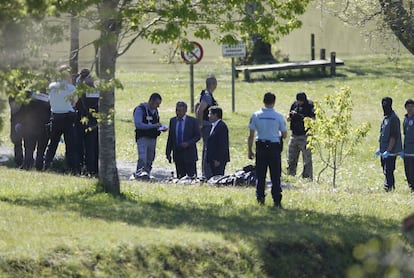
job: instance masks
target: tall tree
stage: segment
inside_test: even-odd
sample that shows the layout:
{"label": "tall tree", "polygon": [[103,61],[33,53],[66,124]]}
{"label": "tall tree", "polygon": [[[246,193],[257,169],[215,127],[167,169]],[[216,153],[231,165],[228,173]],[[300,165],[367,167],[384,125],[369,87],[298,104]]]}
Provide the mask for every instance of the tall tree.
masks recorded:
{"label": "tall tree", "polygon": [[[16,85],[25,84],[27,80],[32,80],[35,76],[32,69],[40,71],[47,72],[48,64],[47,59],[36,59],[42,51],[42,46],[46,45],[50,45],[61,40],[63,33],[63,27],[55,24],[49,24],[49,20],[44,20],[45,16],[51,13],[50,4],[48,0],[40,0],[36,1],[26,0],[1,0],[0,6],[0,93],[9,96],[16,97],[18,101],[24,99],[24,90],[18,90]],[[33,87],[44,87],[46,82],[43,74],[38,82],[34,82]],[[3,100],[0,105],[0,112],[2,111],[5,102]],[[2,120],[0,117],[0,130],[2,126]],[[5,97],[0,95],[1,98]]]}
{"label": "tall tree", "polygon": [[78,68],[79,46],[79,18],[76,11],[71,11],[70,16],[70,44],[69,61],[69,65],[71,68],[72,74],[73,76],[78,73]]}
{"label": "tall tree", "polygon": [[[105,86],[105,90],[101,92],[100,107],[100,111],[104,116],[100,128],[100,132],[99,175],[100,183],[106,191],[116,195],[120,195],[120,189],[118,173],[116,165],[115,140],[115,128],[114,97],[115,91],[114,86]],[[101,27],[99,59],[98,67],[100,75],[99,77],[103,80],[105,84],[109,84],[115,77],[116,67],[116,60],[118,56],[118,41],[122,25],[122,21],[120,20],[119,13],[113,12],[117,10],[120,1],[108,0],[103,0],[99,7],[99,12]]]}
{"label": "tall tree", "polygon": [[371,41],[392,41],[396,38],[410,53],[414,54],[414,0],[343,0],[341,1],[333,1],[329,2],[321,1],[319,5],[322,11],[332,14],[351,26],[360,28],[363,34]]}
{"label": "tall tree", "polygon": [[414,1],[411,0],[407,1],[398,0],[400,1],[390,0],[378,0],[381,6],[382,12],[384,16],[386,22],[392,31],[396,36],[401,43],[407,48],[407,50],[414,54],[414,20],[413,16],[414,6]]}

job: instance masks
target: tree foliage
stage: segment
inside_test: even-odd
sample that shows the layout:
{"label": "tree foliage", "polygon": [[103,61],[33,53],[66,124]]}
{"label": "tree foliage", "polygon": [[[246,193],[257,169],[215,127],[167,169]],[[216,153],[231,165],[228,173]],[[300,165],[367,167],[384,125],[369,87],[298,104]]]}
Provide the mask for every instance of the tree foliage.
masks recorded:
{"label": "tree foliage", "polygon": [[[296,15],[303,14],[309,1],[298,0],[278,1],[273,0],[259,1],[234,0],[230,1],[212,0],[207,1],[203,0],[155,1],[156,0],[136,1],[103,0],[96,5],[99,15],[96,26],[102,35],[93,43],[97,49],[98,57],[97,67],[99,76],[105,84],[115,78],[116,59],[127,51],[139,37],[154,43],[173,43],[179,48],[190,50],[192,46],[189,42],[189,38],[213,39],[220,43],[234,43],[241,40],[247,41],[251,34],[260,34],[264,40],[270,42],[278,40],[280,36],[284,35],[301,25]],[[119,186],[117,179],[114,127],[113,123],[102,122],[100,140],[100,149],[105,157],[100,157],[100,181],[106,191],[119,194]],[[100,107],[102,113],[109,113],[114,110],[114,88],[103,92]],[[246,10],[254,5],[254,12],[250,13]]]}
{"label": "tree foliage", "polygon": [[[355,27],[360,28],[370,42],[388,42],[388,44],[382,44],[382,46],[391,45],[391,49],[386,50],[391,51],[397,56],[399,53],[399,42],[411,53],[414,54],[414,0],[401,0],[397,1],[391,0],[341,0],[343,1],[327,2],[321,1],[321,8],[331,14],[337,17],[349,25]],[[381,52],[385,49],[380,49]]]}
{"label": "tree foliage", "polygon": [[351,92],[350,88],[344,87],[340,91],[330,95],[325,96],[323,104],[315,100],[315,112],[316,120],[305,118],[305,126],[310,129],[309,146],[311,150],[319,155],[324,166],[318,175],[318,182],[322,173],[328,168],[333,169],[332,183],[335,188],[337,172],[342,164],[346,157],[353,153],[356,146],[362,142],[370,129],[370,125],[367,121],[354,128],[352,125],[352,110],[353,104],[351,98]]}
{"label": "tree foliage", "polygon": [[[215,0],[179,0],[175,1],[165,0],[73,0],[66,1],[56,0],[40,0],[38,6],[32,5],[31,9],[38,12],[34,14],[41,18],[47,15],[52,15],[56,18],[68,13],[77,14],[82,21],[101,33],[98,39],[93,38],[86,44],[93,44],[96,50],[96,69],[102,85],[107,86],[101,90],[100,111],[103,115],[100,130],[100,163],[99,176],[100,182],[106,191],[118,195],[120,191],[116,166],[114,116],[115,88],[106,85],[114,84],[117,58],[127,52],[137,39],[144,39],[156,44],[163,43],[173,43],[176,47],[191,50],[190,38],[212,39],[220,43],[230,44],[241,40],[247,42],[252,34],[260,35],[264,41],[271,42],[277,41],[280,37],[301,26],[301,23],[297,16],[304,13],[309,0],[268,0],[264,1],[252,0],[233,0],[229,1]],[[24,10],[30,5],[38,1],[20,0],[23,6],[18,9],[24,15]],[[10,18],[8,22],[14,21]]]}

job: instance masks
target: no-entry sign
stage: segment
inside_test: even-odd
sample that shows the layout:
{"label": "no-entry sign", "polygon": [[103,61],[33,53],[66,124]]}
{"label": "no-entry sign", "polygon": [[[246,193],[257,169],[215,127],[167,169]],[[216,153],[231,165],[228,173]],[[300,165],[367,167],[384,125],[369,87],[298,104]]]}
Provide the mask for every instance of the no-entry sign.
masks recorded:
{"label": "no-entry sign", "polygon": [[186,63],[191,64],[195,64],[201,61],[201,60],[203,56],[203,49],[201,45],[197,42],[193,41],[190,43],[192,43],[194,47],[193,50],[189,51],[181,51],[181,56]]}

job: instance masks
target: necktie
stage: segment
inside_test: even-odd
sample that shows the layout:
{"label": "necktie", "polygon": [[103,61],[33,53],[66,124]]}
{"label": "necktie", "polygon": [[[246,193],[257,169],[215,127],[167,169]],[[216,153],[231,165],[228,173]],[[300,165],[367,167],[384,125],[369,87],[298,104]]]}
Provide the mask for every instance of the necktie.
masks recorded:
{"label": "necktie", "polygon": [[177,137],[177,146],[181,145],[181,144],[183,140],[183,119],[178,119]]}

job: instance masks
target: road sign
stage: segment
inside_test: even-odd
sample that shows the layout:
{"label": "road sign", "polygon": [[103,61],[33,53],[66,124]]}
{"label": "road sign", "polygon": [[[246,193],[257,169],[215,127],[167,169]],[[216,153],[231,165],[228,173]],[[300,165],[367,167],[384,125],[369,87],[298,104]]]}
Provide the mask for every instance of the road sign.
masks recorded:
{"label": "road sign", "polygon": [[190,43],[192,43],[194,47],[193,50],[189,51],[181,51],[181,56],[186,63],[191,64],[195,64],[201,61],[201,60],[203,56],[203,49],[201,45],[197,42],[193,41]]}
{"label": "road sign", "polygon": [[222,45],[222,56],[225,57],[245,57],[246,55],[246,47],[244,43],[240,43],[236,45]]}

